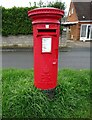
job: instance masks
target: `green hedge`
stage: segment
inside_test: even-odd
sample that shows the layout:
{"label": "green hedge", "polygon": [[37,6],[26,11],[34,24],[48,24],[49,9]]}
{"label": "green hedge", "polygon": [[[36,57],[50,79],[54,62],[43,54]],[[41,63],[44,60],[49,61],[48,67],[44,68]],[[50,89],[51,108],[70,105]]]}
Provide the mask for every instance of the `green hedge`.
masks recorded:
{"label": "green hedge", "polygon": [[[23,35],[27,35],[32,33],[32,23],[28,17],[28,10],[31,10],[38,7],[33,6],[35,7],[29,7],[31,8],[25,7],[26,8],[20,7],[15,7],[8,9],[3,8],[5,7],[0,7],[2,10],[2,35],[4,36],[13,35],[17,35],[21,34]],[[60,31],[62,34],[62,28],[61,26]]]}
{"label": "green hedge", "polygon": [[28,8],[27,6],[26,8],[20,7],[17,8],[15,7],[8,9],[4,9],[6,8],[2,7],[2,34],[3,36],[14,35],[22,34],[26,35],[32,33],[32,24],[28,17],[28,13],[27,15],[28,10],[34,9],[34,7]]}

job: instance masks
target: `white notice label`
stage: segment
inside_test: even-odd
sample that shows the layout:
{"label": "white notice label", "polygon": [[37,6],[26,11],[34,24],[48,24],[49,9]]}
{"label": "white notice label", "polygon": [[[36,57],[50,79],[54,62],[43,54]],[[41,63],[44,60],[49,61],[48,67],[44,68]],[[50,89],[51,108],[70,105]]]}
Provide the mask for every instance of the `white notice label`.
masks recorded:
{"label": "white notice label", "polygon": [[47,52],[51,52],[51,40],[53,39],[49,38],[42,38],[42,51],[43,53]]}

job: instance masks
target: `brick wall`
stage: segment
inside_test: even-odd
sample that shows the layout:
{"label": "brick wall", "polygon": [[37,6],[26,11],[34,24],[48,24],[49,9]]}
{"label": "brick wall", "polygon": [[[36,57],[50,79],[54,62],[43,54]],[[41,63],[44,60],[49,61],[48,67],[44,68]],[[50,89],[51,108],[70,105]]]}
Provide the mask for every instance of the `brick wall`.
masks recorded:
{"label": "brick wall", "polygon": [[[76,10],[74,6],[73,3],[70,4],[70,9],[69,10],[67,21],[71,22],[78,21],[77,14],[76,14]],[[73,11],[72,11],[73,8]],[[73,12],[73,13],[72,13]]]}
{"label": "brick wall", "polygon": [[74,40],[79,40],[80,36],[80,26],[81,25],[77,24],[75,25],[74,25],[70,27],[71,31],[70,35],[71,33],[71,39]]}
{"label": "brick wall", "polygon": [[[79,24],[75,24],[75,25],[70,26],[70,39],[75,40],[79,40],[80,28]],[[78,21],[77,14],[76,15],[76,10],[72,2],[71,2],[69,11],[67,21],[72,22]]]}

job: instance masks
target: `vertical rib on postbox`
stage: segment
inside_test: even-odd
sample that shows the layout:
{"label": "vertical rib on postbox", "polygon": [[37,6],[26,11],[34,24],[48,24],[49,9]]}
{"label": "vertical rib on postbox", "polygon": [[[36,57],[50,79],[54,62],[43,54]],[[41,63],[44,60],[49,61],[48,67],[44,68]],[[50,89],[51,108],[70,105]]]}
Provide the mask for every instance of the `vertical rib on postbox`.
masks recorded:
{"label": "vertical rib on postbox", "polygon": [[55,88],[57,84],[57,80],[58,66],[58,47],[59,41],[60,27],[60,23],[59,21],[62,17],[64,13],[65,12],[61,10],[56,8],[38,8],[36,9],[35,9],[28,11],[28,15],[31,20],[32,20],[33,29],[33,33],[34,51],[34,85],[38,88],[43,90],[47,90]]}

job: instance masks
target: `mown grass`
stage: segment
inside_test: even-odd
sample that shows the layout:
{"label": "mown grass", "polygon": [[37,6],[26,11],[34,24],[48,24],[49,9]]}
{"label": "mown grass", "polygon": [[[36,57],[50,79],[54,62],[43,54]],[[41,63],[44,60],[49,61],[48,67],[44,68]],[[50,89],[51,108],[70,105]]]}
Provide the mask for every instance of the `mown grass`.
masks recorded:
{"label": "mown grass", "polygon": [[41,90],[35,88],[33,84],[33,70],[27,70],[9,69],[5,69],[7,70],[3,70],[2,74],[3,74],[2,80],[3,96],[2,108],[2,112],[3,118],[88,118],[92,117],[90,115],[90,71],[88,70],[70,70],[68,69],[60,70],[58,76],[58,84],[55,90],[55,96],[53,99],[49,99]]}

